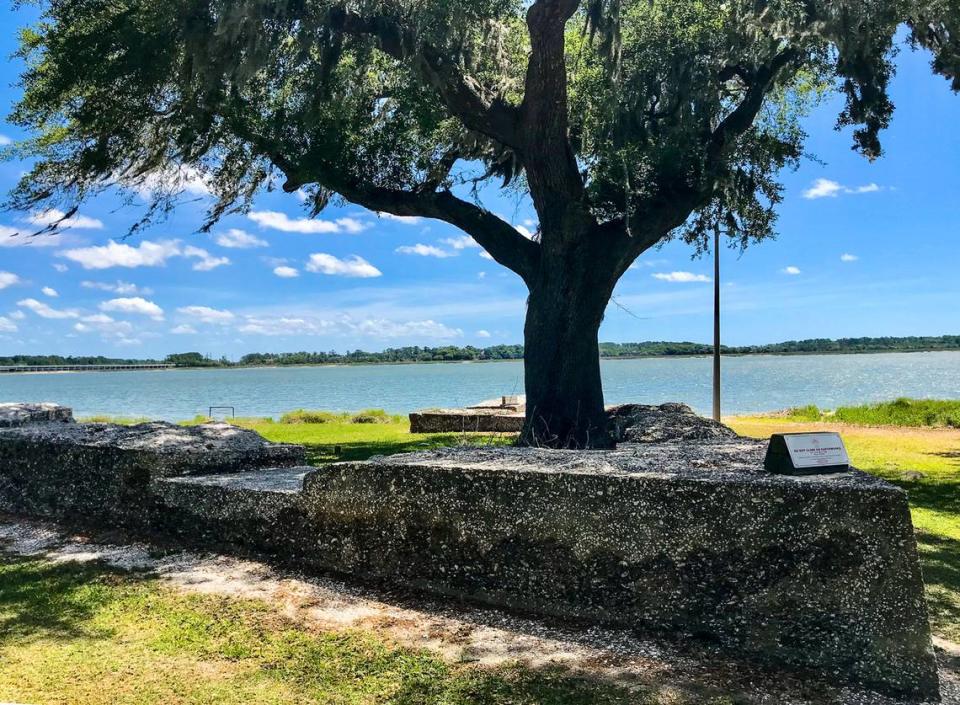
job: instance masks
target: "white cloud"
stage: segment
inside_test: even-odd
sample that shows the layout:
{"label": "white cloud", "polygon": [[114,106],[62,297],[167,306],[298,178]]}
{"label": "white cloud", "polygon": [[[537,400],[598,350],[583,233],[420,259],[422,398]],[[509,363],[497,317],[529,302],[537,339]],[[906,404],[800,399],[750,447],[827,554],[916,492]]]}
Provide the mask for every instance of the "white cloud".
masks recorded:
{"label": "white cloud", "polygon": [[481,246],[471,237],[466,235],[442,239],[441,242],[456,250],[461,250],[473,248],[478,248]]}
{"label": "white cloud", "polygon": [[14,322],[8,318],[0,315],[0,333],[10,333],[17,332],[18,328]]}
{"label": "white cloud", "polygon": [[164,316],[163,309],[156,304],[141,297],[121,297],[102,302],[99,306],[100,310],[105,311],[144,315],[148,316],[156,320],[162,320]]}
{"label": "white cloud", "polygon": [[16,320],[23,320],[26,318],[26,314],[20,310],[15,310],[9,314],[9,318]]}
{"label": "white cloud", "polygon": [[476,336],[479,338],[489,338],[491,337],[491,333],[489,331],[481,329],[481,330],[476,331]]}
{"label": "white cloud", "polygon": [[274,229],[284,232],[307,234],[358,233],[368,228],[370,224],[348,217],[341,218],[333,221],[305,218],[292,219],[284,213],[273,211],[255,211],[248,214],[248,218],[262,227]]}
{"label": "white cloud", "polygon": [[238,249],[248,249],[262,247],[266,247],[270,244],[266,241],[239,229],[231,229],[225,233],[218,234],[215,238],[215,243],[225,248]]}
{"label": "white cloud", "polygon": [[272,273],[281,278],[295,278],[299,276],[299,271],[293,267],[282,265],[274,268]]}
{"label": "white cloud", "polygon": [[847,263],[856,261],[860,258],[854,254],[845,253],[840,256],[840,260]]}
{"label": "white cloud", "polygon": [[357,319],[347,315],[339,316],[335,320],[306,316],[290,317],[284,316],[272,317],[262,316],[247,316],[242,324],[237,329],[239,333],[281,337],[295,335],[328,336],[359,336],[380,340],[403,338],[414,340],[449,340],[462,337],[464,332],[460,329],[450,327],[431,319],[423,320],[399,321],[381,318],[369,318]]}
{"label": "white cloud", "polygon": [[72,310],[57,310],[44,303],[32,298],[28,298],[17,302],[17,305],[32,311],[38,316],[49,319],[62,319],[79,318],[79,313]]}
{"label": "white cloud", "polygon": [[9,137],[0,133],[0,146],[7,146],[12,144],[13,140]]}
{"label": "white cloud", "polygon": [[152,289],[145,287],[139,287],[135,284],[118,280],[114,283],[89,281],[82,281],[81,286],[85,288],[97,290],[106,291],[123,295],[139,294],[148,295],[153,293]]}
{"label": "white cloud", "polygon": [[781,270],[784,274],[793,276],[801,274],[801,270],[795,266],[788,266]]}
{"label": "white cloud", "polygon": [[216,309],[204,306],[195,305],[191,306],[177,308],[177,312],[205,323],[216,324],[225,324],[231,322],[235,317],[233,313],[229,311]]}
{"label": "white cloud", "polygon": [[514,227],[521,235],[527,239],[532,240],[534,237],[535,233],[527,227],[523,225],[514,225]]}
{"label": "white cloud", "polygon": [[22,283],[21,277],[13,273],[4,271],[0,271],[0,290],[7,288],[14,285]]}
{"label": "white cloud", "polygon": [[494,261],[494,260],[493,256],[489,254],[486,250],[485,250],[481,252],[480,251],[479,256],[487,260]]}
{"label": "white cloud", "polygon": [[402,254],[408,254],[429,257],[442,258],[453,257],[456,253],[449,252],[435,246],[418,243],[412,246],[403,246],[396,248],[396,252]]}
{"label": "white cloud", "polygon": [[193,246],[188,246],[184,248],[182,253],[184,257],[199,259],[191,268],[196,271],[209,271],[218,267],[231,264],[231,260],[226,257],[218,257],[212,256],[207,250]]}
{"label": "white cloud", "polygon": [[705,275],[682,271],[676,271],[667,273],[656,273],[652,274],[653,278],[663,281],[677,283],[710,282],[711,278]]}
{"label": "white cloud", "polygon": [[412,216],[399,216],[384,212],[378,212],[378,216],[382,217],[382,218],[410,225],[415,225],[420,223],[422,219],[420,217]]}
{"label": "white cloud", "polygon": [[80,264],[84,269],[93,270],[106,269],[114,267],[130,268],[163,266],[169,258],[182,255],[178,240],[152,242],[145,240],[135,247],[110,240],[107,245],[66,250],[57,254]]}
{"label": "white cloud", "polygon": [[164,170],[147,175],[141,182],[135,186],[135,190],[145,199],[150,199],[161,194],[170,194],[187,193],[197,196],[208,196],[211,192],[208,177],[192,166],[172,166]]}
{"label": "white cloud", "polygon": [[305,267],[308,271],[322,274],[360,278],[370,278],[382,276],[382,272],[364,259],[356,255],[343,259],[324,253],[315,253],[310,255],[309,260]]}
{"label": "white cloud", "polygon": [[133,325],[127,321],[117,321],[108,315],[101,313],[82,317],[80,322],[74,325],[74,330],[80,333],[100,332],[106,338],[114,338],[127,339],[129,335],[133,333]]}
{"label": "white cloud", "polygon": [[62,236],[57,233],[46,233],[39,235],[34,235],[30,233],[13,227],[0,225],[0,247],[51,247],[60,245],[62,242]]}
{"label": "white cloud", "polygon": [[58,292],[54,289],[50,287],[46,286],[41,289],[41,290],[44,295],[53,298],[55,298],[59,296]]}
{"label": "white cloud", "polygon": [[198,333],[196,329],[189,325],[183,324],[176,327],[170,330],[170,333],[177,335],[195,334]]}
{"label": "white cloud", "polygon": [[485,271],[479,271],[477,275],[478,279],[482,279],[481,280],[486,278],[487,274]]}
{"label": "white cloud", "polygon": [[67,272],[69,268],[65,264],[59,263],[55,263],[51,266],[58,272],[63,273]]}
{"label": "white cloud", "polygon": [[830,197],[836,197],[842,194],[861,194],[878,192],[882,190],[880,186],[872,182],[868,184],[856,187],[848,187],[843,185],[836,181],[818,177],[810,187],[803,192],[803,197],[807,199],[816,199]]}
{"label": "white cloud", "polygon": [[31,224],[43,227],[56,225],[57,229],[102,229],[104,226],[103,222],[97,219],[82,215],[76,214],[64,219],[65,213],[57,209],[50,209],[45,211],[31,215],[28,220]]}

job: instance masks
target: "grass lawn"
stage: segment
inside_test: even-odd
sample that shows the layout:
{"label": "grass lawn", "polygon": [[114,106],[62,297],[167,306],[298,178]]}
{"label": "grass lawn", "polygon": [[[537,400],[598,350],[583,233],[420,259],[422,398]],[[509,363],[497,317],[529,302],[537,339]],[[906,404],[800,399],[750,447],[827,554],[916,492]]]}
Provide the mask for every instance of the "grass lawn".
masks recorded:
{"label": "grass lawn", "polygon": [[731,417],[725,421],[743,435],[766,437],[773,433],[784,431],[835,430],[841,433],[853,462],[858,468],[881,477],[903,488],[908,492],[914,526],[916,530],[932,627],[936,636],[960,643],[960,430],[929,428],[867,427],[828,421],[813,422],[797,421],[794,417]]}
{"label": "grass lawn", "polygon": [[[97,565],[28,560],[6,556],[0,559],[0,702],[69,705],[187,704],[326,705],[475,705],[499,703],[515,705],[621,705],[660,702],[653,697],[552,670],[506,667],[486,669],[466,664],[447,664],[427,653],[399,647],[368,633],[316,631],[283,617],[276,608],[257,601],[177,592],[144,575],[114,572]],[[717,705],[734,702],[725,698],[711,701]]]}

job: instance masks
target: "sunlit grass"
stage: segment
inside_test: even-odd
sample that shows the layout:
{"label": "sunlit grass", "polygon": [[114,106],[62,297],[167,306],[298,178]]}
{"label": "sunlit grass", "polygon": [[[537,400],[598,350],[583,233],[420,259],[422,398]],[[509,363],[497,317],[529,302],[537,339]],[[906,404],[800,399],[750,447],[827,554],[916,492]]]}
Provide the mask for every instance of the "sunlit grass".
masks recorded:
{"label": "sunlit grass", "polygon": [[[247,705],[477,705],[495,703],[518,705],[618,705],[656,703],[655,695],[626,690],[554,669],[536,670],[514,666],[487,669],[465,664],[448,664],[428,653],[396,646],[371,633],[356,631],[320,631],[291,620],[264,602],[177,592],[146,576],[114,572],[96,564],[57,563],[0,556],[0,701],[72,705]],[[711,701],[718,704],[734,702],[725,698]]]}

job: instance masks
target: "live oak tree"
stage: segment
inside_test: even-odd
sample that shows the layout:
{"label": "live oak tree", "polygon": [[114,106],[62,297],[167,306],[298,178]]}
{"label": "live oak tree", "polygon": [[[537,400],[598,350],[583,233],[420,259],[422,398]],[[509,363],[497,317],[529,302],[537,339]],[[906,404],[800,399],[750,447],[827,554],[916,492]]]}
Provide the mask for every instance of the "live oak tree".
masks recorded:
{"label": "live oak tree", "polygon": [[[865,0],[267,0],[47,0],[40,24],[22,34],[24,95],[11,118],[36,136],[13,151],[36,164],[11,195],[11,206],[26,209],[57,204],[68,217],[85,200],[116,186],[153,195],[144,222],[171,209],[186,177],[202,179],[215,196],[204,229],[228,213],[245,210],[263,187],[305,193],[314,216],[332,201],[348,201],[379,212],[444,220],[468,234],[498,262],[521,277],[529,289],[524,343],[528,410],[524,442],[558,447],[610,446],[603,404],[596,335],[616,283],[641,253],[671,238],[682,238],[702,252],[717,229],[741,246],[771,236],[781,191],[776,174],[803,156],[799,115],[820,96],[835,89],[846,97],[837,125],[853,127],[854,147],[870,159],[880,154],[879,136],[894,109],[886,93],[898,37],[933,51],[934,69],[958,86],[956,2]],[[529,197],[540,219],[533,240],[482,206],[478,195],[492,184]]]}

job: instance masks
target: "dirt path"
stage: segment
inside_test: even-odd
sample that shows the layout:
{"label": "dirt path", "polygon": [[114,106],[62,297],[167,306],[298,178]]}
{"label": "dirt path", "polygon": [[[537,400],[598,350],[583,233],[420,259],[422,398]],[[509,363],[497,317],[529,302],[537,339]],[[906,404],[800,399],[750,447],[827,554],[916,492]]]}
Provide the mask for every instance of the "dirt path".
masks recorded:
{"label": "dirt path", "polygon": [[[712,696],[735,695],[742,702],[760,705],[899,705],[899,701],[854,689],[825,687],[803,676],[765,669],[734,660],[700,646],[641,638],[627,631],[598,628],[573,629],[500,612],[367,589],[334,580],[280,573],[263,563],[214,554],[201,554],[184,551],[163,555],[147,544],[123,541],[114,533],[109,541],[69,533],[51,523],[0,517],[0,550],[12,554],[43,557],[52,561],[99,561],[121,569],[150,571],[168,586],[182,590],[264,600],[298,623],[325,630],[350,628],[373,631],[392,643],[429,650],[452,662],[474,662],[490,666],[518,662],[534,667],[558,665],[628,685],[655,689],[663,703],[706,702]],[[960,663],[946,651],[940,650],[943,703],[960,705]]]}

